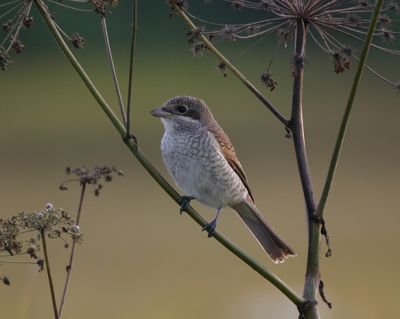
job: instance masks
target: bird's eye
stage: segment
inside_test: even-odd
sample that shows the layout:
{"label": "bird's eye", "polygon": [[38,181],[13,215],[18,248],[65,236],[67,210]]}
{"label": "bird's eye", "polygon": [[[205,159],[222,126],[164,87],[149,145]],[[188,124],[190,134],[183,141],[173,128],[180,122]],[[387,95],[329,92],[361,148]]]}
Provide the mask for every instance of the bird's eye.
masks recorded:
{"label": "bird's eye", "polygon": [[182,105],[178,107],[177,110],[180,114],[182,114],[186,113],[187,109],[187,107],[183,105]]}

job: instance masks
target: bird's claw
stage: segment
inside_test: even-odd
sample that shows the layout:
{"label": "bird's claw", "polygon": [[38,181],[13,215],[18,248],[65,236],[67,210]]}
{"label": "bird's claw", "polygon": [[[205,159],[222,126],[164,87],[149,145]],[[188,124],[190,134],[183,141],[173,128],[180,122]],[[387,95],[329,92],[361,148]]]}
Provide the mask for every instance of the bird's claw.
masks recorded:
{"label": "bird's claw", "polygon": [[178,200],[178,204],[180,204],[180,214],[182,214],[182,212],[186,210],[189,205],[191,200],[194,199],[193,197],[189,196],[183,196]]}
{"label": "bird's claw", "polygon": [[202,228],[202,231],[207,230],[208,234],[208,238],[214,237],[213,236],[213,235],[215,232],[217,224],[217,220],[215,218],[214,220],[206,225]]}

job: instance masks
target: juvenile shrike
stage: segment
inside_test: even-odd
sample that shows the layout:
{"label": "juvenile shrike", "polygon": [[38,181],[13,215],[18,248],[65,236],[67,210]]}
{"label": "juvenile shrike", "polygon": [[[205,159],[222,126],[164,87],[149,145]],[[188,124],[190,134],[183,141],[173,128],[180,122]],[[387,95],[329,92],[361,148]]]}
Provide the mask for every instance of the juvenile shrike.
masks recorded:
{"label": "juvenile shrike", "polygon": [[212,237],[216,227],[219,214],[223,207],[229,206],[238,214],[268,254],[275,263],[282,262],[289,256],[296,256],[296,254],[284,241],[264,218],[257,209],[243,169],[236,155],[231,142],[228,137],[215,120],[210,110],[202,100],[188,96],[178,96],[167,101],[162,106],[151,111],[151,115],[160,117],[165,127],[165,133],[162,139],[161,146],[163,160],[170,174],[178,187],[187,194],[181,198],[181,211],[187,207],[191,199],[195,199],[201,203],[217,210],[216,218],[202,229],[208,231],[208,236]]}

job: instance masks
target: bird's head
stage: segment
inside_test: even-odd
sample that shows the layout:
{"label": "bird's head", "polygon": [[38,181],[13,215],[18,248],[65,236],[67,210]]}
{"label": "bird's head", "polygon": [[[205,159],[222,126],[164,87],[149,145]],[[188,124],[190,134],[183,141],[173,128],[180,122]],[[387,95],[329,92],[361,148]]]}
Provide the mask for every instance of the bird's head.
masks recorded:
{"label": "bird's head", "polygon": [[190,96],[178,96],[166,101],[161,107],[154,109],[149,113],[152,115],[161,118],[166,127],[172,124],[175,129],[183,129],[197,126],[207,127],[215,122],[211,112],[204,101]]}

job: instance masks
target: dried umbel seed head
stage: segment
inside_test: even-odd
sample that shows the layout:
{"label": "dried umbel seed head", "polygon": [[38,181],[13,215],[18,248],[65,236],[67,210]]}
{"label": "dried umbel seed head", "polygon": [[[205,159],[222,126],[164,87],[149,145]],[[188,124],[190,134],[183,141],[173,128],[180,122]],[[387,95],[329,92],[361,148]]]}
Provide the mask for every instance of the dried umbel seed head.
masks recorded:
{"label": "dried umbel seed head", "polygon": [[27,17],[27,16],[22,19],[22,24],[24,28],[29,28],[33,27],[34,20],[33,17]]}
{"label": "dried umbel seed head", "polygon": [[10,62],[9,60],[10,56],[0,48],[0,69],[4,71],[9,63]]}
{"label": "dried umbel seed head", "polygon": [[0,280],[2,280],[5,285],[10,285],[10,282],[8,277],[4,276],[3,278],[0,278]]}
{"label": "dried umbel seed head", "polygon": [[3,23],[2,28],[4,32],[9,33],[12,29],[13,25],[12,20],[9,20],[5,23]]}
{"label": "dried umbel seed head", "polygon": [[202,57],[204,53],[204,50],[206,50],[206,47],[204,43],[202,42],[197,42],[193,44],[191,50],[195,58],[196,57]]}
{"label": "dried umbel seed head", "polygon": [[84,38],[80,36],[78,32],[75,33],[71,36],[73,37],[68,37],[68,40],[73,44],[75,48],[79,49],[83,49],[84,48],[83,45],[85,45],[87,43],[85,39]]}
{"label": "dried umbel seed head", "polygon": [[331,54],[331,57],[334,64],[334,71],[336,74],[345,73],[343,72],[347,69],[348,71],[350,68],[351,63],[348,58],[348,54],[347,56],[343,51],[340,52],[336,51]]}
{"label": "dried umbel seed head", "polygon": [[[231,41],[254,40],[252,44],[234,57],[227,60],[231,63],[249,52],[256,46],[262,44],[268,36],[277,35],[277,45],[272,49],[271,60],[267,68],[273,70],[272,65],[281,47],[287,47],[290,41],[296,37],[296,54],[292,59],[292,76],[300,75],[306,61],[306,47],[302,48],[302,38],[312,40],[325,52],[331,55],[335,55],[332,50],[343,50],[343,55],[334,56],[336,73],[341,73],[350,67],[350,58],[357,58],[354,50],[346,50],[345,45],[342,41],[342,36],[355,40],[363,42],[366,36],[374,14],[376,4],[373,0],[335,1],[314,1],[256,0],[225,0],[235,11],[233,18],[235,18],[243,12],[244,18],[226,25],[226,19],[222,21],[208,21],[201,17],[196,16],[191,12],[186,12],[185,20],[198,21],[206,26],[207,30],[198,40],[203,40],[208,44],[203,37],[213,40],[215,46],[224,40]],[[394,43],[396,34],[395,24],[400,23],[400,19],[392,15],[399,12],[398,0],[385,0],[374,36],[380,35],[386,43],[390,44]],[[192,52],[197,57],[202,56],[204,47],[195,41],[199,30],[193,29],[188,32],[189,43],[193,45]],[[399,55],[399,49],[387,49],[374,43],[371,47],[393,55]],[[177,6],[185,11],[179,0],[167,0],[173,10],[179,11]],[[273,91],[277,84],[268,77],[260,80]],[[396,85],[373,70],[372,71],[391,85]],[[262,16],[253,14],[248,14],[249,10],[261,11]],[[226,76],[223,68],[217,67],[218,71]],[[269,42],[262,50],[272,48]],[[202,0],[208,4],[213,1]]]}
{"label": "dried umbel seed head", "polygon": [[43,271],[44,269],[44,267],[45,263],[43,259],[39,259],[37,262],[37,264],[39,267],[39,272]]}
{"label": "dried umbel seed head", "polygon": [[200,38],[200,34],[201,36],[205,31],[205,27],[203,26],[199,26],[195,29],[189,30],[187,33],[187,34],[189,37],[188,41],[190,44],[194,44],[195,43],[194,39],[196,39]]}
{"label": "dried umbel seed head", "polygon": [[84,185],[89,184],[95,187],[94,193],[97,197],[101,189],[102,189],[103,185],[98,182],[103,180],[110,183],[113,179],[113,174],[115,173],[119,176],[123,176],[123,171],[119,170],[114,166],[100,166],[102,167],[96,166],[91,172],[84,166],[74,168],[68,167],[67,166],[66,171],[67,175],[74,175],[78,178],[73,178],[65,181],[59,186],[60,190],[66,190],[68,189],[65,184],[72,181],[79,182],[80,185]]}
{"label": "dried umbel seed head", "polygon": [[259,81],[272,91],[273,91],[276,89],[277,83],[272,77],[272,74],[271,74],[267,71],[261,74],[259,78]]}
{"label": "dried umbel seed head", "polygon": [[218,72],[219,73],[224,75],[224,77],[227,77],[226,68],[225,62],[224,64],[222,61],[219,61],[217,66],[216,69]]}
{"label": "dried umbel seed head", "polygon": [[36,249],[32,247],[29,247],[27,251],[27,252],[31,257],[32,258],[36,259],[38,258],[36,254]]}

